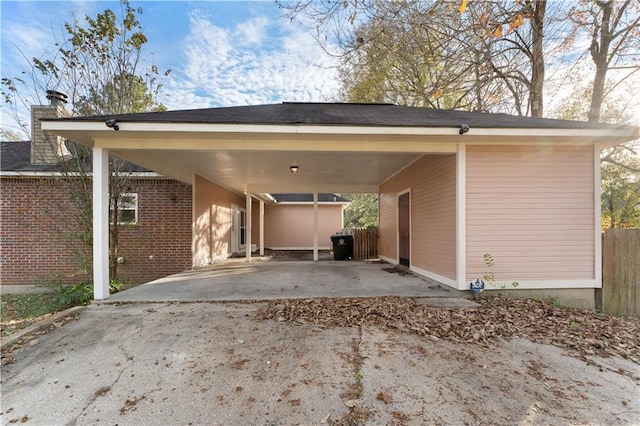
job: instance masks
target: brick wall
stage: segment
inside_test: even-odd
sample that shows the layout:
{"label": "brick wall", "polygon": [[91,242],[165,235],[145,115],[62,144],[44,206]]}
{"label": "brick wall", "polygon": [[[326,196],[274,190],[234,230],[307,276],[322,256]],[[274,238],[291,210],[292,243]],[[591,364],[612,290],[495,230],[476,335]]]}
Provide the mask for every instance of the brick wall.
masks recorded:
{"label": "brick wall", "polygon": [[[77,210],[69,200],[68,182],[57,179],[10,177],[3,177],[0,182],[0,284],[36,284],[48,281],[55,274],[59,274],[66,283],[80,282],[91,278],[81,259],[91,260],[90,248],[79,243],[72,236],[84,228],[78,224]],[[120,254],[126,261],[119,268],[119,275],[133,285],[191,268],[191,186],[176,181],[164,179],[132,179],[128,191],[139,193],[138,224],[120,227]]]}
{"label": "brick wall", "polygon": [[135,179],[130,182],[126,192],[138,193],[138,223],[134,225],[121,225],[119,231],[119,256],[125,257],[125,263],[118,266],[118,274],[129,283],[144,283],[171,274],[190,269],[192,265],[192,191],[190,186],[174,180],[158,179]]}

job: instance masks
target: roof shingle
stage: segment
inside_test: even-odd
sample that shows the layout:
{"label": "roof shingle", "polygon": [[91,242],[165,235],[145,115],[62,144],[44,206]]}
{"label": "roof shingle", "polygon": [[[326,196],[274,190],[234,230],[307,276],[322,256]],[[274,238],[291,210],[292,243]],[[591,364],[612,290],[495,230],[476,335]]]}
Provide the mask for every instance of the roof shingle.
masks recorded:
{"label": "roof shingle", "polygon": [[565,129],[589,129],[634,127],[597,123],[513,116],[512,115],[412,107],[389,104],[317,103],[297,103],[285,102],[280,104],[211,108],[128,114],[67,118],[58,120],[75,121],[105,121],[112,118],[122,122],[189,123],[267,125],[330,125],[353,126],[405,127],[459,127],[464,123],[473,128],[542,128]]}

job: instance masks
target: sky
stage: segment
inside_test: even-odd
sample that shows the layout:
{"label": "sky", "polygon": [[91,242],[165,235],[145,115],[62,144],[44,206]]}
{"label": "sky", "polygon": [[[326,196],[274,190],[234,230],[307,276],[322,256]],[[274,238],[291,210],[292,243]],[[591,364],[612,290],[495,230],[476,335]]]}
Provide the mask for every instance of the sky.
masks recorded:
{"label": "sky", "polygon": [[[274,1],[131,1],[132,8],[142,7],[141,24],[149,42],[144,46],[143,56],[148,63],[157,65],[161,71],[171,69],[171,75],[162,78],[163,89],[159,100],[171,110],[299,101],[334,101],[339,87],[334,59],[323,52],[314,40],[310,31],[297,22],[285,17]],[[94,17],[108,8],[120,12],[120,1],[23,1],[0,0],[1,62],[2,76],[18,76],[28,65],[27,57],[45,58],[55,47],[53,33],[62,34],[62,24],[73,20],[74,15],[82,20],[85,15]],[[17,132],[14,116],[3,103],[0,110],[2,125]],[[28,111],[20,111],[21,119],[28,118]]]}
{"label": "sky", "polygon": [[[339,87],[335,59],[325,53],[314,40],[312,31],[303,27],[300,21],[286,18],[274,0],[235,1],[130,0],[131,7],[144,9],[139,17],[145,34],[149,41],[144,47],[143,56],[148,65],[155,64],[161,71],[171,69],[171,75],[162,78],[163,89],[158,100],[170,110],[275,103],[287,101],[316,102],[337,101]],[[85,15],[93,17],[108,8],[120,12],[120,1],[79,0],[69,1],[0,0],[0,65],[3,77],[17,77],[28,67],[31,57],[48,58],[56,48],[54,35],[63,36],[62,26],[76,16],[81,22]],[[550,86],[556,88],[545,95],[545,111],[553,111],[571,90],[571,86],[553,81],[567,71],[565,65],[546,70]],[[14,111],[0,100],[0,120],[2,127],[27,138],[16,123]],[[26,107],[16,111],[21,121],[28,122],[29,112]],[[640,103],[635,101],[632,108],[640,125]],[[577,43],[576,54],[586,52],[588,45]],[[581,70],[586,73],[590,79],[592,70]],[[40,103],[47,103],[42,93]]]}

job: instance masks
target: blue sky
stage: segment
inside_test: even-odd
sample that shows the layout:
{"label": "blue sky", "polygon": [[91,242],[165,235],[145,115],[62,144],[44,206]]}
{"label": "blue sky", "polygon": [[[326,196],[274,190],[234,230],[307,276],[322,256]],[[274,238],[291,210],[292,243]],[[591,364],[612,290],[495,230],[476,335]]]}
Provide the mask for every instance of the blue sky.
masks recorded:
{"label": "blue sky", "polygon": [[[149,42],[145,47],[143,56],[162,70],[172,69],[171,75],[163,79],[163,94],[160,100],[170,109],[198,108],[293,101],[334,101],[338,88],[334,61],[317,46],[309,30],[283,16],[275,1],[132,1],[133,8],[142,7],[141,23]],[[1,50],[2,76],[18,76],[27,63],[24,57],[44,57],[48,51],[55,50],[53,33],[62,34],[61,28],[64,23],[72,20],[74,14],[81,19],[86,15],[93,17],[108,8],[120,12],[120,1],[13,1],[1,0]],[[2,124],[15,130],[15,122],[2,104]]]}
{"label": "blue sky", "polygon": [[[182,109],[299,101],[336,101],[339,87],[334,59],[323,52],[313,39],[311,31],[283,16],[274,0],[244,1],[194,1],[130,0],[133,8],[142,7],[141,23],[148,40],[143,57],[163,70],[172,69],[171,75],[161,80],[164,88],[159,100],[170,109]],[[3,78],[19,76],[31,57],[45,58],[55,47],[53,34],[62,35],[62,24],[72,20],[74,13],[81,21],[86,14],[93,17],[108,8],[120,12],[120,0],[100,1],[92,0],[58,1],[0,0],[1,69]],[[555,70],[547,69],[549,83],[545,95],[547,112],[559,105],[573,86],[563,83],[567,74],[574,75],[576,70],[567,70],[567,64],[556,64]],[[16,124],[12,111],[2,102],[0,106],[0,116],[2,127],[24,135]],[[24,108],[17,110],[21,121],[28,121],[29,109]],[[581,72],[591,79],[592,69],[586,53],[586,67]],[[640,107],[636,99],[631,107],[640,124]],[[584,53],[588,45],[578,43],[574,52]],[[43,93],[40,101],[34,99],[32,103],[46,103]]]}

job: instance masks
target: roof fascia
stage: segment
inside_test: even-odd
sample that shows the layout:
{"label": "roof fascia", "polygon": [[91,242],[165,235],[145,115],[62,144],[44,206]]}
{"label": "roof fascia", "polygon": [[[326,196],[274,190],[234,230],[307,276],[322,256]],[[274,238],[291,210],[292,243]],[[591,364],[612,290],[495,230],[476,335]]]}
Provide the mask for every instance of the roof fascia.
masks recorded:
{"label": "roof fascia", "polygon": [[[298,124],[294,125],[234,124],[189,123],[119,122],[120,132],[161,132],[196,133],[255,133],[304,134],[326,134],[330,135],[339,134],[384,135],[390,134],[401,135],[459,136],[459,127],[427,127],[423,126],[415,127],[319,125]],[[596,128],[572,128],[568,129],[546,128],[483,128],[473,127],[461,137],[482,136],[514,136],[537,137],[571,137],[580,136],[601,138],[612,137],[627,137],[631,139],[640,138],[640,129],[632,126],[624,127]],[[105,133],[111,133],[115,131],[108,128],[101,122],[75,121],[42,121],[42,130],[57,131],[85,131]]]}

